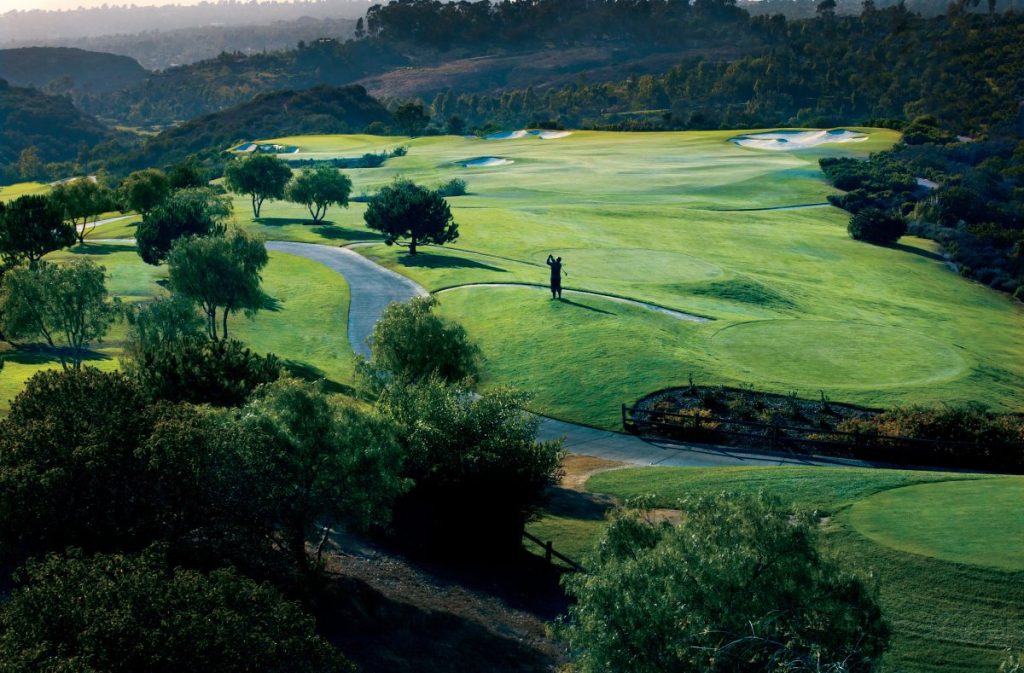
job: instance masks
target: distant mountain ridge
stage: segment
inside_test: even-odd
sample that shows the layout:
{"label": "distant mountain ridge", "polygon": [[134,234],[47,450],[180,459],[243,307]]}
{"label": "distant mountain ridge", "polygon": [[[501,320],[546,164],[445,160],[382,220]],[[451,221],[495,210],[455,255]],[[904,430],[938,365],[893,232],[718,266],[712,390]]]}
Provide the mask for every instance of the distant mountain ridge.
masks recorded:
{"label": "distant mountain ridge", "polygon": [[27,47],[0,50],[0,77],[17,86],[31,86],[51,93],[104,94],[133,86],[144,80],[149,72],[135,60],[126,56],[62,47]]}

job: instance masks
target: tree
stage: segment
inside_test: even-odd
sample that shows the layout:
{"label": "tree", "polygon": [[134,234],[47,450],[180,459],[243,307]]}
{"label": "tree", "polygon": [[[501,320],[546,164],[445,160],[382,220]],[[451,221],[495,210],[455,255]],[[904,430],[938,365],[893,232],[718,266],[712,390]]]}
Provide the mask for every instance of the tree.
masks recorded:
{"label": "tree", "polygon": [[45,167],[39,156],[38,149],[32,145],[22,150],[19,155],[18,164],[18,175],[25,180],[34,180],[44,177],[45,173]]}
{"label": "tree", "polygon": [[[293,379],[283,379],[261,389],[241,413],[244,424],[263,438],[257,459],[262,465],[264,492],[279,506],[278,517],[296,565],[307,575],[318,570],[322,551],[332,526],[339,522],[357,529],[388,522],[393,498],[408,486],[400,475],[402,456],[389,425],[381,419],[324,393],[318,385]],[[310,565],[306,544],[315,529],[319,537],[314,565]]]}
{"label": "tree", "polygon": [[130,174],[124,179],[118,188],[119,199],[122,204],[122,209],[126,211],[134,211],[144,216],[151,210],[164,201],[170,193],[171,189],[169,180],[163,172],[157,169],[144,169]]}
{"label": "tree", "polygon": [[414,487],[396,502],[394,524],[397,538],[405,544],[439,550],[464,545],[466,530],[472,530],[474,550],[504,554],[520,549],[524,525],[544,503],[548,487],[556,483],[561,475],[562,441],[536,442],[539,419],[523,409],[528,399],[524,394],[505,389],[494,390],[477,397],[464,388],[432,378],[414,385],[395,382],[387,386],[378,403],[380,413],[394,422],[406,456],[404,475],[414,481]]}
{"label": "tree", "polygon": [[351,179],[330,165],[321,165],[311,170],[303,171],[287,188],[286,197],[289,201],[305,205],[309,211],[315,225],[323,219],[331,205],[348,206],[348,201],[352,186]]}
{"label": "tree", "polygon": [[464,119],[457,115],[451,115],[447,121],[447,132],[451,135],[464,135],[466,128],[466,123]]}
{"label": "tree", "polygon": [[228,315],[243,310],[250,316],[264,306],[266,299],[260,288],[261,279],[260,272],[270,260],[264,244],[237,230],[226,236],[181,238],[174,242],[168,257],[169,285],[173,292],[191,300],[202,308],[207,317],[208,333],[211,339],[218,339],[217,312],[221,309],[222,321],[221,339],[228,339]]}
{"label": "tree", "polygon": [[30,266],[35,266],[43,256],[48,253],[74,244],[76,237],[75,228],[64,221],[63,213],[56,203],[46,196],[30,195],[20,197],[7,205],[0,214],[0,255],[5,263],[12,265],[27,260]]}
{"label": "tree", "polygon": [[851,217],[848,226],[848,232],[853,239],[878,244],[892,244],[897,242],[907,231],[906,221],[901,216],[875,208],[864,208]]}
{"label": "tree", "polygon": [[821,0],[816,7],[816,12],[820,18],[834,18],[837,4],[835,0]]}
{"label": "tree", "polygon": [[105,283],[105,268],[89,260],[79,260],[60,265],[43,263],[34,268],[16,268],[5,274],[0,285],[0,315],[3,321],[0,331],[11,339],[43,339],[52,348],[56,349],[63,368],[79,369],[89,344],[102,340],[121,313],[120,299],[110,300]]}
{"label": "tree", "polygon": [[794,515],[768,496],[725,495],[682,500],[682,523],[654,522],[642,512],[619,512],[590,562],[589,572],[565,579],[566,592],[576,601],[560,630],[582,673],[650,673],[666,671],[738,672],[825,671],[864,673],[877,670],[890,635],[876,598],[860,578],[850,575],[818,551],[815,535],[816,523],[808,516]]}
{"label": "tree", "polygon": [[393,118],[397,126],[408,136],[415,136],[420,134],[430,121],[430,117],[426,112],[422,103],[418,102],[407,102],[402,104],[394,111]]}
{"label": "tree", "polygon": [[183,189],[171,195],[144,215],[136,231],[137,252],[147,264],[158,265],[165,260],[174,242],[180,238],[190,236],[205,236],[224,233],[224,222],[231,213],[231,202],[207,189]]}
{"label": "tree", "polygon": [[156,545],[137,555],[98,555],[90,557],[77,550],[29,562],[19,574],[19,586],[0,610],[0,659],[9,673],[80,671],[100,673],[177,673],[183,671],[217,671],[221,673],[346,673],[355,669],[330,645],[317,635],[313,618],[295,604],[284,599],[272,586],[255,582],[228,568],[207,573],[171,566],[166,550]]}
{"label": "tree", "polygon": [[478,373],[481,358],[479,348],[469,340],[465,330],[460,324],[443,319],[433,312],[438,303],[436,298],[430,296],[416,298],[404,303],[395,302],[389,305],[378,320],[368,341],[371,348],[371,358],[358,364],[360,376],[370,389],[376,389],[391,380],[407,383],[417,383],[433,377],[449,382],[464,382],[468,385],[472,384]]}
{"label": "tree", "polygon": [[168,173],[168,180],[171,190],[196,189],[207,188],[209,180],[209,175],[206,169],[193,156],[171,167]]}
{"label": "tree", "polygon": [[134,527],[139,476],[133,454],[147,430],[141,421],[145,404],[137,388],[121,375],[87,368],[75,371],[42,371],[33,376],[19,395],[12,401],[9,414],[0,424],[0,552],[7,561],[15,562],[35,554],[63,549],[70,544],[96,549],[121,543]]}
{"label": "tree", "polygon": [[78,243],[82,245],[89,230],[88,223],[92,218],[94,229],[96,220],[101,214],[114,210],[117,206],[114,194],[109,188],[90,178],[80,178],[72,181],[58,184],[49,196],[62,211],[65,218],[76,231]]}
{"label": "tree", "polygon": [[418,242],[427,242],[439,245],[458,240],[458,227],[444,198],[433,191],[407,180],[400,179],[382,188],[372,197],[364,214],[366,226],[383,234],[387,245],[392,245],[401,239],[408,239],[409,254],[416,254]]}
{"label": "tree", "polygon": [[264,201],[284,198],[285,188],[292,176],[292,170],[283,162],[271,155],[256,153],[244,159],[236,159],[228,163],[224,172],[226,186],[230,191],[250,196],[254,217],[259,218],[262,205]]}

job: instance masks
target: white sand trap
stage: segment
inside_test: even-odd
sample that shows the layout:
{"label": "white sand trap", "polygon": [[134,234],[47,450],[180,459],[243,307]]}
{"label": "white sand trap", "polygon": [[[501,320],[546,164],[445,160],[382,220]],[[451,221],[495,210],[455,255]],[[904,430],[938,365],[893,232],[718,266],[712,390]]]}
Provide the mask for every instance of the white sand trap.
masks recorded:
{"label": "white sand trap", "polygon": [[837,143],[860,142],[867,140],[867,135],[842,129],[831,130],[787,131],[780,131],[743,135],[730,139],[730,141],[740,146],[764,150],[781,151],[789,151],[812,148],[820,145]]}
{"label": "white sand trap", "polygon": [[482,157],[462,162],[460,162],[463,167],[468,168],[481,168],[501,166],[514,163],[513,160],[497,157]]}
{"label": "white sand trap", "polygon": [[513,131],[505,131],[499,132],[485,136],[484,140],[500,140],[517,139],[522,138],[528,135],[527,130],[517,130]]}
{"label": "white sand trap", "polygon": [[543,140],[548,140],[562,138],[572,135],[571,131],[563,131],[551,130],[549,131],[531,131],[532,134]]}
{"label": "white sand trap", "polygon": [[918,186],[927,190],[933,190],[941,186],[937,182],[921,177],[914,178]]}

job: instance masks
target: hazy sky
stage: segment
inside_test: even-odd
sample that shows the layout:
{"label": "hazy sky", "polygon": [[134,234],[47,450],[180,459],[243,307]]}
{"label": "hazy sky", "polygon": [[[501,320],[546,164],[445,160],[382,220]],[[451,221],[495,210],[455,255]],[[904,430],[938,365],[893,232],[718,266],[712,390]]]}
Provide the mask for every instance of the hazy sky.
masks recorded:
{"label": "hazy sky", "polygon": [[0,0],[0,13],[12,10],[29,10],[33,9],[52,10],[74,9],[80,7],[98,7],[104,4],[115,5],[129,5],[134,4],[139,6],[150,5],[181,4],[181,5],[196,4],[201,0]]}

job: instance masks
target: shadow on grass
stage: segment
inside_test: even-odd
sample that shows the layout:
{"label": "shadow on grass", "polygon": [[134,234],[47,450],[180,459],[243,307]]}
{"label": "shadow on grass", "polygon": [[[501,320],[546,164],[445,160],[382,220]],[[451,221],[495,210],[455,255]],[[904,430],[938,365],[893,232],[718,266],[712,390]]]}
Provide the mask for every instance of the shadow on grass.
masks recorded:
{"label": "shadow on grass", "polygon": [[545,510],[546,514],[562,517],[593,521],[604,521],[607,511],[615,507],[615,500],[608,495],[583,492],[558,486],[549,488],[547,493],[548,501]]}
{"label": "shadow on grass", "polygon": [[325,373],[320,369],[308,363],[288,359],[282,361],[282,367],[291,375],[308,382],[321,382],[325,391],[334,394],[343,394],[352,397],[359,397],[359,391],[350,385],[338,382],[327,378]]}
{"label": "shadow on grass", "polygon": [[885,247],[890,247],[894,249],[924,257],[928,259],[941,262],[945,262],[946,260],[942,255],[933,251],[926,250],[905,244],[901,243],[897,243]]}
{"label": "shadow on grass", "polygon": [[[42,344],[30,344],[22,346],[16,350],[6,351],[3,356],[6,361],[16,364],[36,366],[51,364],[60,364],[61,354],[69,362],[74,352],[69,348],[51,348]],[[81,355],[83,362],[91,362],[108,361],[112,359],[109,355],[94,350],[86,350]]]}
{"label": "shadow on grass", "polygon": [[369,241],[383,241],[382,237],[374,232],[357,229],[346,228],[331,224],[325,224],[321,223],[313,228],[312,231],[317,234],[328,240]]}
{"label": "shadow on grass", "polygon": [[505,273],[506,269],[464,258],[433,254],[428,252],[420,252],[414,255],[404,255],[399,259],[399,263],[406,267],[427,268],[462,268],[486,270]]}
{"label": "shadow on grass", "polygon": [[87,241],[83,244],[79,244],[67,250],[72,254],[97,256],[108,255],[118,253],[130,252],[134,250],[134,245],[127,243],[122,244],[100,243],[95,243]]}
{"label": "shadow on grass", "polygon": [[572,300],[562,298],[558,300],[561,303],[598,313],[613,316],[617,315],[616,313],[572,301]]}

